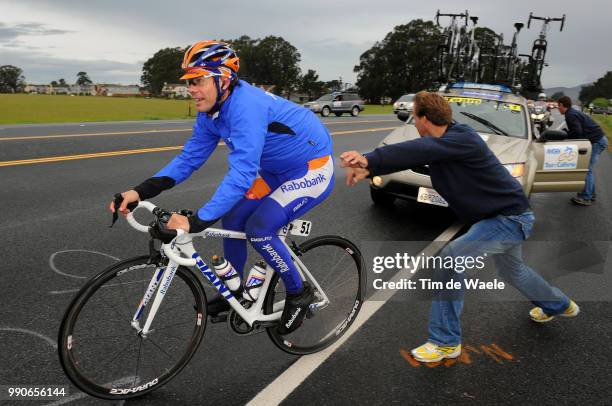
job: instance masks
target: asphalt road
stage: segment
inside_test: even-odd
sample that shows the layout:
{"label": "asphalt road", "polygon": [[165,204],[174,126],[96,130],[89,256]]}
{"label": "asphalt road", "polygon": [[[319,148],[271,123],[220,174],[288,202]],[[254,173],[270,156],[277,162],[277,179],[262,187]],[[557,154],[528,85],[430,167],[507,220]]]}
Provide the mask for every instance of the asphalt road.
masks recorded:
{"label": "asphalt road", "polygon": [[[399,293],[382,307],[336,351],[320,363],[315,356],[299,358],[280,352],[263,333],[243,338],[233,335],[224,324],[209,325],[201,348],[183,372],[169,384],[145,397],[124,404],[245,404],[261,392],[268,395],[285,384],[285,371],[309,358],[318,366],[312,374],[290,378],[304,381],[283,400],[287,404],[361,404],[536,403],[543,404],[608,403],[612,391],[608,369],[611,359],[608,353],[612,324],[609,314],[610,260],[598,268],[571,267],[560,275],[551,266],[550,253],[561,254],[560,248],[593,241],[609,245],[610,231],[612,163],[607,153],[598,166],[598,201],[589,209],[568,204],[571,194],[540,194],[531,199],[538,221],[531,240],[544,245],[528,250],[527,258],[548,269],[555,284],[580,302],[583,312],[578,318],[536,326],[525,318],[530,304],[519,300],[495,301],[469,297],[463,319],[466,356],[451,365],[418,366],[405,354],[425,340],[428,304]],[[0,171],[0,230],[5,239],[0,267],[0,385],[67,385],[70,389],[64,404],[96,404],[109,403],[87,397],[70,384],[59,366],[55,344],[60,319],[73,294],[87,279],[116,260],[146,253],[147,239],[122,222],[109,230],[108,200],[115,193],[131,187],[152,175],[176,154],[176,149],[153,150],[180,146],[189,137],[191,122],[112,123],[0,127]],[[371,241],[432,241],[453,223],[454,217],[445,211],[400,201],[391,211],[372,206],[365,183],[349,190],[339,177],[332,196],[305,218],[313,221],[313,235],[340,234],[361,245]],[[347,149],[369,150],[399,123],[393,116],[332,117],[324,120],[333,136],[336,155]],[[206,165],[190,179],[154,201],[166,208],[198,207],[211,196],[226,170],[226,147],[220,146]],[[220,242],[212,240],[203,249],[205,254],[220,252]],[[574,255],[583,260],[593,252],[583,248]]]}

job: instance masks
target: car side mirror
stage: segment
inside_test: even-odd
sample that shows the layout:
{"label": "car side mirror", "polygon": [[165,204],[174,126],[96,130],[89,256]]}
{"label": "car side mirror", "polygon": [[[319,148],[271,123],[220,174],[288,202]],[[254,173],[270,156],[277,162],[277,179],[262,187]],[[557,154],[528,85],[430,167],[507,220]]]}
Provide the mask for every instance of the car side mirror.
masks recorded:
{"label": "car side mirror", "polygon": [[397,117],[400,121],[405,122],[407,121],[411,114],[410,112],[401,110],[397,113]]}
{"label": "car side mirror", "polygon": [[552,141],[557,141],[566,140],[568,137],[568,133],[564,131],[556,130],[545,130],[540,136],[538,140],[539,142]]}

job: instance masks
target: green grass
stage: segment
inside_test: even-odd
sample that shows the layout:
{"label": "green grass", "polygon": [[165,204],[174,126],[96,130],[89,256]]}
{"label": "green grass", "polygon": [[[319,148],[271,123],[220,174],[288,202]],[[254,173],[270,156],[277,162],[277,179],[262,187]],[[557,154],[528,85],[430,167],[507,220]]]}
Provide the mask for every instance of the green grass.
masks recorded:
{"label": "green grass", "polygon": [[392,105],[371,105],[367,104],[369,105],[365,105],[365,110],[361,113],[364,114],[393,114],[393,109]]}
{"label": "green grass", "polygon": [[608,138],[609,142],[609,150],[612,151],[612,116],[608,115],[606,116],[597,114],[592,116],[595,121],[600,125],[606,134]]}
{"label": "green grass", "polygon": [[[132,98],[122,98],[98,96],[65,96],[14,94],[0,94],[0,124],[26,124],[49,123],[111,121],[188,119],[190,101],[186,100],[149,99],[130,97]],[[392,114],[392,105],[366,105],[366,108],[362,114]],[[195,110],[192,104],[191,117],[195,117]]]}
{"label": "green grass", "polygon": [[[21,124],[44,123],[77,122],[145,120],[188,119],[189,101],[185,100],[152,99],[136,98],[121,98],[98,96],[63,96],[14,94],[0,94],[0,124]],[[192,117],[196,114],[192,105]]]}

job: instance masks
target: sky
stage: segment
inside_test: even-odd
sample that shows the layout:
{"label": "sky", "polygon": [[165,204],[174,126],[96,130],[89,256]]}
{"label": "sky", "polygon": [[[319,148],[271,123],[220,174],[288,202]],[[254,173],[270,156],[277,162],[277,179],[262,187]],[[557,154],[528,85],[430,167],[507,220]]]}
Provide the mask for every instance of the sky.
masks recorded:
{"label": "sky", "polygon": [[[75,83],[77,71],[85,71],[95,83],[139,84],[144,62],[160,49],[168,47],[184,47],[202,39],[237,38],[243,34],[257,39],[270,35],[280,36],[295,46],[301,55],[300,67],[303,73],[312,68],[318,72],[320,81],[342,78],[344,82],[354,83],[356,78],[353,67],[359,63],[359,56],[397,26],[418,18],[432,21],[438,8],[443,13],[457,13],[467,9],[470,14],[480,17],[478,24],[503,33],[507,43],[512,38],[514,22],[527,22],[530,11],[539,16],[560,17],[566,13],[566,25],[561,33],[559,23],[553,23],[549,31],[547,60],[550,66],[545,68],[542,79],[545,88],[560,86],[570,87],[594,81],[612,69],[612,48],[609,43],[612,38],[612,0],[538,0],[488,1],[482,0],[411,2],[407,0],[325,0],[296,1],[292,0],[236,0],[229,2],[166,0],[44,0],[0,0],[0,65],[14,65],[23,69],[27,83],[46,83],[63,77],[69,83]],[[532,43],[540,31],[541,22],[533,21],[530,29],[524,28],[519,38],[519,53],[530,53]]]}

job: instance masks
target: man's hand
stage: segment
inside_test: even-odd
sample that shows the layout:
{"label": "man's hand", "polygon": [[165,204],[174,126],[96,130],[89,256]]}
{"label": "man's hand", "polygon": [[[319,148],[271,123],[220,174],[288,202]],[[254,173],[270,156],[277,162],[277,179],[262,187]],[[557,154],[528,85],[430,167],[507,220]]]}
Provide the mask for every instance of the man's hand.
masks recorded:
{"label": "man's hand", "polygon": [[356,151],[348,151],[340,154],[341,164],[342,167],[357,168],[368,168],[368,161],[366,157],[360,153]]}
{"label": "man's hand", "polygon": [[347,168],[346,171],[346,184],[349,186],[353,186],[360,181],[364,179],[370,174],[369,170],[361,168]]}
{"label": "man's hand", "polygon": [[[141,201],[138,193],[134,190],[130,190],[125,192],[121,193],[123,200],[118,210],[125,218],[129,212],[131,211],[127,208],[128,204]],[[109,206],[109,210],[113,213],[115,213],[114,200],[111,200]]]}
{"label": "man's hand", "polygon": [[187,217],[179,214],[172,214],[172,215],[166,226],[167,230],[168,229],[176,230],[181,229],[188,233],[190,229],[190,227],[189,222]]}

